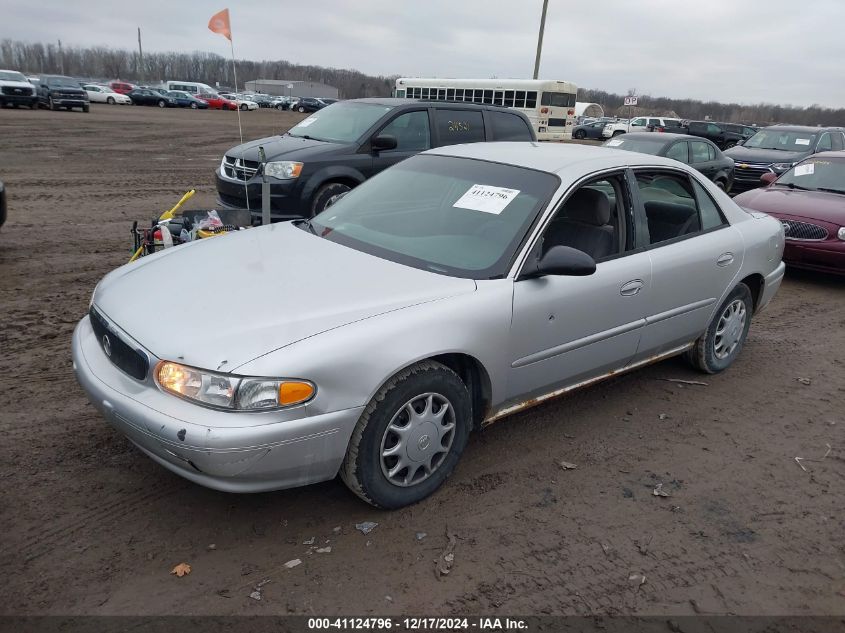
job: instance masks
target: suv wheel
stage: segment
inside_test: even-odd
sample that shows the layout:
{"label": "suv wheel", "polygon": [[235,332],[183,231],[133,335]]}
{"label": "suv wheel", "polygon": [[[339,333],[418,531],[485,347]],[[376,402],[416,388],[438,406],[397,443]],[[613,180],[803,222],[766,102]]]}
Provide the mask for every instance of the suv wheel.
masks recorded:
{"label": "suv wheel", "polygon": [[322,185],[317,191],[313,198],[311,210],[311,216],[313,217],[317,215],[333,204],[339,196],[346,193],[352,189],[346,184],[335,182]]}
{"label": "suv wheel", "polygon": [[340,472],[342,480],[354,493],[369,503],[381,508],[394,509],[418,502],[436,491],[452,473],[468,440],[471,424],[471,408],[469,392],[460,377],[444,365],[431,361],[424,361],[400,372],[385,383],[366,407],[355,427]]}
{"label": "suv wheel", "polygon": [[83,112],[88,113],[90,110],[90,106],[89,104],[85,104],[82,108]]}
{"label": "suv wheel", "polygon": [[60,109],[51,96],[49,97],[48,98],[48,106],[50,110],[58,110]]}

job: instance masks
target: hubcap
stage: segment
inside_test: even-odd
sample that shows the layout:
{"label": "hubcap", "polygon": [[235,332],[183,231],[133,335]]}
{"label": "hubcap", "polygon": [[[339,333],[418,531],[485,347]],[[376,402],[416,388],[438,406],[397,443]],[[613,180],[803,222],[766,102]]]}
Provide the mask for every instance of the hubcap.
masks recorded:
{"label": "hubcap", "polygon": [[720,317],[715,334],[714,351],[717,358],[724,359],[731,355],[740,343],[744,332],[746,319],[746,310],[745,303],[739,299],[735,299],[725,309]]}
{"label": "hubcap", "polygon": [[405,487],[417,484],[427,479],[441,466],[453,443],[455,426],[454,409],[448,399],[437,393],[426,393],[414,397],[403,405],[392,418],[385,431],[380,446],[382,472],[389,481],[398,486]]}

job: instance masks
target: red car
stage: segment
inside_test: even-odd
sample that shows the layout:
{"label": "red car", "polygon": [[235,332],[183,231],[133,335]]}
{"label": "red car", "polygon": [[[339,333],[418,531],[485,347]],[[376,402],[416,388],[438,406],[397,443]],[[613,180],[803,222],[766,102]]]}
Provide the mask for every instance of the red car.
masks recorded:
{"label": "red car", "polygon": [[109,83],[109,87],[115,92],[121,94],[127,94],[136,88],[133,84],[125,82],[117,81],[113,81]]}
{"label": "red car", "polygon": [[236,103],[218,95],[220,94],[204,93],[196,94],[196,97],[208,103],[210,109],[229,110],[237,110],[238,108]]}
{"label": "red car", "polygon": [[735,203],[749,210],[764,212],[780,220],[785,232],[784,262],[791,266],[844,275],[845,271],[845,151],[820,152],[795,165],[779,177],[772,173],[766,173],[760,178],[767,186],[742,193],[734,198]]}

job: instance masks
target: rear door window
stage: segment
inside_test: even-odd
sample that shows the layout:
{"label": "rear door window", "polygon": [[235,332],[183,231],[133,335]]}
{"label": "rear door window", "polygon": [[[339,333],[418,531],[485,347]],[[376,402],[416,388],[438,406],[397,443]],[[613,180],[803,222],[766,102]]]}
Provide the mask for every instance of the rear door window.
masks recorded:
{"label": "rear door window", "polygon": [[669,158],[685,163],[689,163],[689,159],[688,144],[685,142],[677,142],[671,146],[666,155]]}
{"label": "rear door window", "polygon": [[649,236],[647,243],[652,245],[689,236],[701,231],[701,221],[697,202],[692,183],[686,175],[664,172],[638,171],[635,176],[646,217]]}
{"label": "rear door window", "polygon": [[435,109],[435,124],[440,145],[479,142],[485,140],[483,116],[480,111],[465,110]]}
{"label": "rear door window", "polygon": [[531,132],[525,120],[515,114],[504,112],[491,111],[486,114],[491,125],[493,138],[490,140],[499,141],[528,141],[532,140]]}
{"label": "rear door window", "polygon": [[700,141],[690,141],[691,159],[692,164],[708,162],[711,158],[710,157],[709,147],[707,143]]}

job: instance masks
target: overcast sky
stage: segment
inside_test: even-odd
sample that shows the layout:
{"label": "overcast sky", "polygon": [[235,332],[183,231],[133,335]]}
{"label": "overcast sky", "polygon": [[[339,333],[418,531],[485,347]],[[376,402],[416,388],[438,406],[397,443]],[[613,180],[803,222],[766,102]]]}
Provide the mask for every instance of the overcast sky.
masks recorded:
{"label": "overcast sky", "polygon": [[[11,2],[3,9],[0,38],[47,42],[60,39],[66,45],[136,48],[136,27],[141,26],[145,51],[206,51],[229,55],[228,40],[207,30],[209,17],[229,4],[236,56],[245,59],[284,59],[296,63],[356,69],[369,74],[417,76],[531,78],[542,0],[144,0],[140,2],[89,0],[41,0],[36,3]],[[845,107],[845,0],[778,0],[686,2],[668,0],[550,0],[539,77],[571,81],[581,87],[624,93],[632,87],[640,94],[709,100]]]}

